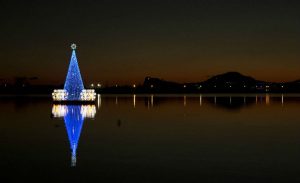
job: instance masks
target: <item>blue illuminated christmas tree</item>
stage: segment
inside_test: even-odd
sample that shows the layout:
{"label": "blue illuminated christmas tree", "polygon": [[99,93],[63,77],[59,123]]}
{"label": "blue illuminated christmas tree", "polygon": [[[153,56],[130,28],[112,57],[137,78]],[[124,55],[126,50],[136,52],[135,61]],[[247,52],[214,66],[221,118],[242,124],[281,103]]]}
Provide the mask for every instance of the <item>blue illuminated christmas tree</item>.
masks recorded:
{"label": "blue illuminated christmas tree", "polygon": [[72,155],[71,166],[76,166],[76,154],[78,143],[80,136],[82,128],[84,122],[84,118],[82,114],[81,113],[81,106],[79,105],[68,105],[67,108],[67,113],[64,117],[65,125],[67,132],[70,144],[71,152],[72,150]]}
{"label": "blue illuminated christmas tree", "polygon": [[68,95],[67,100],[74,101],[80,100],[80,94],[84,88],[84,87],[77,59],[75,51],[76,47],[75,43],[71,45],[72,50],[72,54],[71,58],[67,75],[65,83],[64,88],[68,93]]}

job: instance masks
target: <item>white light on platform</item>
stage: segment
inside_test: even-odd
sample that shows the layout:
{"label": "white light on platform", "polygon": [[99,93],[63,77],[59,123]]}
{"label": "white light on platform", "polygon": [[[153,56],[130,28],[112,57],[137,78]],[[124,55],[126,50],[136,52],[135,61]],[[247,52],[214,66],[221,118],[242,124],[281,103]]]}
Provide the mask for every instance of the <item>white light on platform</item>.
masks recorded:
{"label": "white light on platform", "polygon": [[56,89],[58,90],[54,90],[53,94],[52,92],[52,97],[54,101],[63,101],[67,100],[68,94],[66,90],[62,89]]}
{"label": "white light on platform", "polygon": [[96,98],[96,94],[94,89],[84,89],[80,94],[80,99],[83,101],[94,101]]}

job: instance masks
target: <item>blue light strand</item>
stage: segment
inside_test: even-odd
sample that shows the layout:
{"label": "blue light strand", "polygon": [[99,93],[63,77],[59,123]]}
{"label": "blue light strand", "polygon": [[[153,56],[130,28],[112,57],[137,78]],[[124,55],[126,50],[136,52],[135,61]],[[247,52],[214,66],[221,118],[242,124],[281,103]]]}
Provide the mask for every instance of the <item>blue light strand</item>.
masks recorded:
{"label": "blue light strand", "polygon": [[68,93],[68,95],[67,100],[74,101],[80,100],[80,94],[84,88],[84,87],[77,59],[75,51],[73,49],[71,59],[65,83],[64,88]]}
{"label": "blue light strand", "polygon": [[70,148],[72,152],[72,166],[76,166],[76,153],[79,140],[82,128],[83,127],[84,119],[83,115],[81,113],[81,106],[79,105],[68,105],[67,108],[67,113],[64,117],[65,126],[67,131],[68,137],[70,144]]}

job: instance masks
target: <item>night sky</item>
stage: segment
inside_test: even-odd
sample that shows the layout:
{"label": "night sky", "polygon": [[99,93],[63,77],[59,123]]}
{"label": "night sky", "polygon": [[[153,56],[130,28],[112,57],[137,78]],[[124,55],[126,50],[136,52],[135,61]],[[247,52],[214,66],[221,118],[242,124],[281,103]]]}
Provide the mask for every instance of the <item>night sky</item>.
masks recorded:
{"label": "night sky", "polygon": [[110,85],[115,84],[126,84],[141,83],[146,75],[181,82],[192,82],[204,80],[211,76],[229,71],[237,71],[260,80],[275,81],[286,81],[300,79],[300,0],[174,0],[142,0],[136,1],[124,0],[120,1],[112,0],[53,1],[29,0],[24,1],[0,0],[0,77],[5,79],[20,76],[32,77],[37,75],[39,83],[59,84],[64,82],[71,53],[70,44],[74,42],[78,45],[77,56],[83,77],[86,84],[97,82]]}

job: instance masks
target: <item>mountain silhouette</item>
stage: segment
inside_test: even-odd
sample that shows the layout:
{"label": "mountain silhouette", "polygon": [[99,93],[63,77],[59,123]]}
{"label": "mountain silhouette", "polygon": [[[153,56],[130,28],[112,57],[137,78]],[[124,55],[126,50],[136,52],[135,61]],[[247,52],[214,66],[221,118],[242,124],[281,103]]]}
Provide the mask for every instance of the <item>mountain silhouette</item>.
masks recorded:
{"label": "mountain silhouette", "polygon": [[223,85],[227,84],[236,85],[245,85],[247,84],[254,85],[258,82],[261,82],[249,76],[245,76],[237,72],[229,72],[215,76],[212,77],[204,82],[202,83],[210,84]]}

